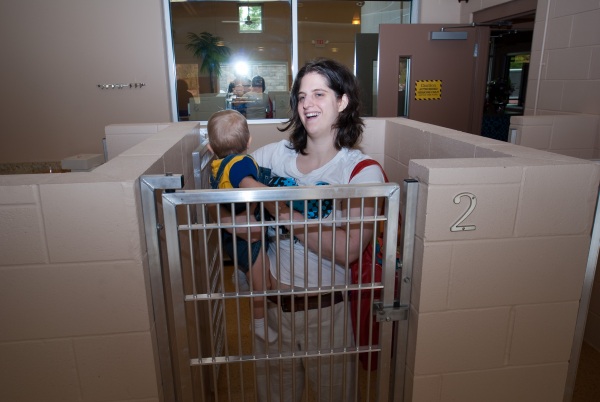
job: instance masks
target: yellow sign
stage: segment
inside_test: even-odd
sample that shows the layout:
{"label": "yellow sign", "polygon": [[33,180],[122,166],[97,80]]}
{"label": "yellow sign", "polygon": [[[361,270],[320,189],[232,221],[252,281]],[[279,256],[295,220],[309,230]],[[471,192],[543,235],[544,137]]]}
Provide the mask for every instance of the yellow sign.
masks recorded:
{"label": "yellow sign", "polygon": [[415,83],[415,100],[441,100],[442,80],[417,80]]}

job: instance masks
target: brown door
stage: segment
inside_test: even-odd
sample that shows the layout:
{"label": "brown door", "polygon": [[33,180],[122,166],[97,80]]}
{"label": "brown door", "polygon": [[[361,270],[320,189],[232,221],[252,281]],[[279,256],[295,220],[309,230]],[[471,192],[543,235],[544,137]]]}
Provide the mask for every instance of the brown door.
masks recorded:
{"label": "brown door", "polygon": [[380,24],[379,45],[379,73],[377,111],[377,117],[405,116],[412,119],[475,134],[480,134],[485,97],[487,75],[489,31],[489,27],[469,27],[445,24],[416,24],[412,25],[396,24]]}

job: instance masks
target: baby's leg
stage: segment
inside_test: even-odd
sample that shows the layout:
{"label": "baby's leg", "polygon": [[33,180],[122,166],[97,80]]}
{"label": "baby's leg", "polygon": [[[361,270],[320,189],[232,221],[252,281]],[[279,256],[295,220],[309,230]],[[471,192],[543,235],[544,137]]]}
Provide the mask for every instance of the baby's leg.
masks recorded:
{"label": "baby's leg", "polygon": [[[270,289],[268,257],[263,268],[263,258],[262,253],[260,253],[248,273],[249,280],[252,284],[252,291],[259,293],[264,291]],[[254,314],[255,318],[264,318],[265,314],[265,305],[263,297],[253,298]]]}
{"label": "baby's leg", "polygon": [[[262,253],[259,253],[256,259],[248,273],[252,286],[252,291],[258,293],[270,289],[269,270],[269,262],[268,258],[264,259]],[[265,334],[268,334],[268,341],[273,343],[277,338],[277,332],[266,325],[265,318],[265,298],[261,296],[252,298],[254,318],[254,326],[255,334],[264,340],[266,338]]]}

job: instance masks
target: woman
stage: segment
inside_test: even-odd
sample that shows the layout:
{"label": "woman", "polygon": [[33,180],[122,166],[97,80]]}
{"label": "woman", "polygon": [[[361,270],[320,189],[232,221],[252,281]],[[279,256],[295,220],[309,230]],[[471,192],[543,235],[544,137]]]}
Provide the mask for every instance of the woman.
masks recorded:
{"label": "woman", "polygon": [[251,87],[251,81],[246,77],[242,78],[237,78],[230,84],[229,88],[232,95],[232,102],[231,107],[246,117],[247,105],[246,93],[250,91]]}
{"label": "woman", "polygon": [[[384,183],[384,177],[379,166],[367,166],[351,179],[351,173],[357,163],[369,158],[355,147],[360,142],[364,124],[359,114],[360,101],[356,79],[344,65],[332,60],[321,59],[306,64],[298,73],[290,94],[292,117],[280,131],[290,131],[289,139],[262,147],[252,154],[259,165],[270,169],[274,175],[293,178],[299,186],[371,183]],[[352,227],[347,237],[344,227],[336,227],[334,237],[332,228],[323,225],[323,232],[311,231],[306,235],[302,230],[293,231],[297,241],[282,241],[269,247],[268,254],[270,264],[272,289],[330,287],[332,278],[335,284],[344,285],[346,278],[345,265],[358,259],[362,251],[360,247],[360,227]],[[277,307],[268,309],[268,324],[280,330],[281,351],[278,344],[267,345],[263,342],[254,342],[261,353],[267,346],[270,352],[301,352],[353,346],[352,332],[342,298],[322,295],[320,309],[313,309],[310,303],[298,312],[278,311]],[[259,394],[261,400],[267,400],[265,393],[270,392],[272,400],[299,401],[302,396],[306,375],[313,391],[319,392],[319,400],[326,401],[332,396],[337,400],[352,401],[356,398],[354,384],[354,359],[340,356],[332,358],[289,359],[281,368],[278,361],[270,362],[269,374],[271,378],[267,386],[264,365],[258,367]],[[362,238],[371,238],[372,228],[362,230]],[[347,205],[340,205],[337,211],[343,217],[346,213]],[[373,214],[374,208],[372,204],[363,209],[365,214]],[[359,216],[359,207],[350,208],[350,215]],[[280,212],[280,220],[289,219],[289,211]],[[335,250],[335,263],[327,259]],[[331,329],[334,334],[333,343],[329,345]],[[297,215],[294,219],[302,220],[300,212],[292,212]],[[272,298],[282,304],[281,298]],[[321,339],[317,339],[317,333],[322,333]]]}

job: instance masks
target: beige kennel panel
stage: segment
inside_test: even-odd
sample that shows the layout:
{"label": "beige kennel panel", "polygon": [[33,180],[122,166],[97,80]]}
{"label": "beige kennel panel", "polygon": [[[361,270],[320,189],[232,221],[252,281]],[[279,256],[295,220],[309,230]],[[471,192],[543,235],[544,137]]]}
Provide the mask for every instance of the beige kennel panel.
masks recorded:
{"label": "beige kennel panel", "polygon": [[405,401],[418,402],[482,401],[515,402],[561,402],[568,391],[566,387],[572,351],[581,346],[575,335],[590,244],[599,180],[599,167],[586,161],[495,142],[485,143],[478,137],[457,134],[454,139],[433,137],[451,150],[468,149],[466,141],[472,141],[471,150],[479,158],[417,159],[410,160],[409,175],[419,180],[419,190],[408,351]]}
{"label": "beige kennel panel", "polygon": [[[397,184],[376,185],[269,188],[259,190],[199,190],[164,193],[162,199],[168,258],[172,311],[175,323],[172,338],[175,360],[173,364],[178,380],[178,401],[204,401],[210,388],[214,401],[258,401],[260,384],[270,387],[276,386],[277,373],[284,365],[300,361],[320,374],[317,389],[324,385],[334,365],[329,362],[343,362],[334,368],[346,372],[347,391],[342,395],[311,393],[305,396],[306,400],[361,400],[386,401],[396,392],[402,392],[404,362],[398,363],[395,358],[404,356],[406,340],[397,340],[398,334],[407,334],[406,329],[392,330],[397,320],[406,318],[407,308],[393,298],[397,280],[396,269],[396,252],[400,190]],[[263,291],[245,287],[234,266],[228,266],[222,251],[221,233],[227,229],[242,234],[252,230],[270,234],[276,244],[295,241],[295,232],[315,231],[322,237],[332,227],[334,237],[338,228],[354,226],[377,225],[383,228],[384,257],[382,262],[384,272],[383,281],[360,285],[369,295],[369,309],[380,321],[380,339],[370,344],[356,347],[350,323],[350,306],[349,295],[359,287],[352,284],[348,272],[343,284],[330,285],[328,280],[320,278],[321,286]],[[250,326],[252,313],[251,300],[270,297],[269,308],[275,310],[275,322],[269,323],[277,328],[282,316],[279,304],[288,296],[300,297],[316,295],[323,305],[333,302],[333,292],[341,293],[345,298],[341,302],[348,324],[343,334],[322,333],[321,326],[326,324],[325,309],[318,308],[314,311],[319,317],[316,328],[294,327],[294,336],[309,338],[317,335],[321,340],[315,347],[301,351],[284,349],[277,340],[266,353],[260,339],[253,336]],[[290,222],[264,220],[252,224],[244,213],[234,223],[228,222],[219,212],[218,206],[239,203],[285,203],[293,200],[332,200],[334,206],[329,218],[304,219],[295,222],[291,230],[285,230]],[[363,211],[358,219],[342,214],[341,205],[349,202]],[[381,206],[380,213],[368,215],[363,209],[366,198],[373,198]],[[327,347],[334,336],[343,336],[343,348]],[[359,354],[370,355],[367,370],[363,369],[359,361]],[[281,395],[294,396],[294,389],[279,387]],[[318,252],[318,264],[329,257]],[[305,263],[292,269],[307,270]],[[374,294],[379,289],[382,295],[378,300]],[[217,329],[223,326],[224,337]],[[406,285],[411,280],[403,275]],[[374,241],[363,237],[362,242]]]}

